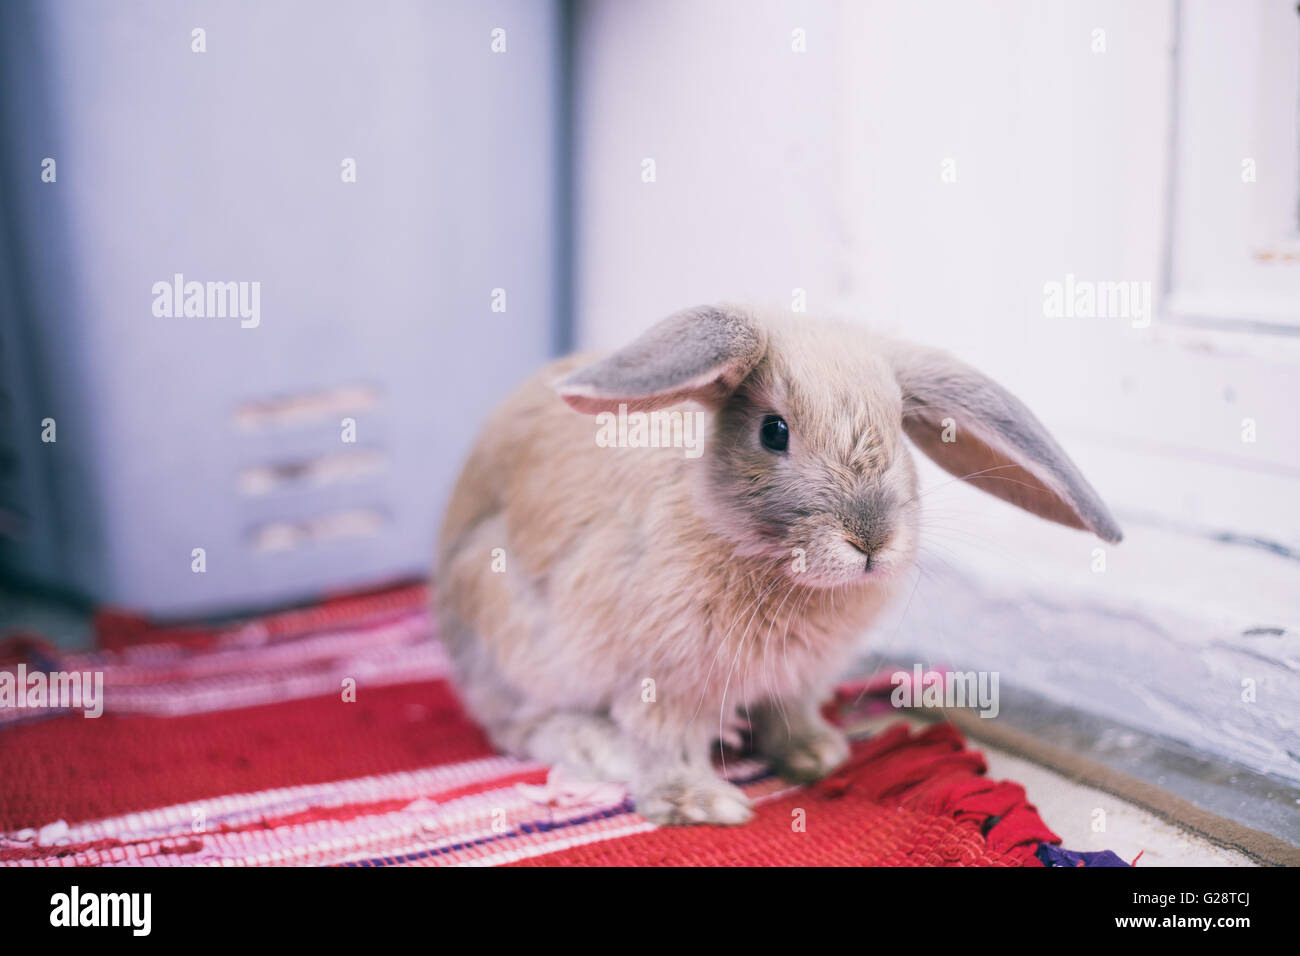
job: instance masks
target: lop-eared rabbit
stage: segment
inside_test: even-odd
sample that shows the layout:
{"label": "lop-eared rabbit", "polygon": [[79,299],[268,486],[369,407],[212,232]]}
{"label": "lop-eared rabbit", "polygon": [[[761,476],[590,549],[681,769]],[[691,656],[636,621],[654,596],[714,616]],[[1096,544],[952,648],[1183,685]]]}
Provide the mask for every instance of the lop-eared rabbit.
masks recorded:
{"label": "lop-eared rabbit", "polygon": [[[952,474],[1036,515],[1118,542],[1122,533],[1101,500],[1049,433],[1020,401],[984,375],[940,351],[880,336],[854,325],[719,305],[677,312],[613,355],[567,357],[542,369],[498,408],[483,429],[454,490],[442,525],[436,569],[436,613],[464,702],[501,749],[593,778],[627,783],[641,815],[660,823],[744,823],[752,814],[746,797],[712,767],[713,744],[744,717],[755,749],[791,780],[812,781],[832,771],[849,754],[844,734],[821,718],[819,705],[915,561],[921,505],[909,442]],[[612,447],[598,437],[614,418],[661,412],[654,424],[699,424],[702,453],[670,447]]]}

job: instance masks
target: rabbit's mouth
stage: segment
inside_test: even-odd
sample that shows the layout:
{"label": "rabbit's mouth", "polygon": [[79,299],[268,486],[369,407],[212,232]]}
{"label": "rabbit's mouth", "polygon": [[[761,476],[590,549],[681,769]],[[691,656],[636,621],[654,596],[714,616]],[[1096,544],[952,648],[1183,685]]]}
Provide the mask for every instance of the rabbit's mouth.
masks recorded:
{"label": "rabbit's mouth", "polygon": [[880,553],[883,549],[881,547],[863,544],[857,539],[846,537],[846,541],[849,545],[859,556],[858,560],[867,574],[880,573],[881,565]]}
{"label": "rabbit's mouth", "polygon": [[856,539],[846,537],[845,542],[849,548],[848,552],[841,551],[842,559],[847,562],[850,582],[880,582],[894,577],[904,564],[902,553],[896,545],[895,535],[890,535],[887,539],[866,544]]}
{"label": "rabbit's mouth", "polygon": [[842,533],[827,536],[805,548],[793,548],[795,558],[786,565],[786,577],[807,587],[820,590],[860,586],[873,586],[885,584],[899,577],[909,564],[907,552],[894,535],[883,541],[868,543]]}

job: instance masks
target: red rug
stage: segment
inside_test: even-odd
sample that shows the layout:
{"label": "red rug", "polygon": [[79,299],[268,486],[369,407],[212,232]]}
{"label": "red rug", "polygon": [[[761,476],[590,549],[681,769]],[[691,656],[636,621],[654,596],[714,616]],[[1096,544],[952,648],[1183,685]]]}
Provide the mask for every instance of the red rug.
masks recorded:
{"label": "red rug", "polygon": [[139,621],[104,616],[98,624],[105,651],[63,656],[36,639],[9,639],[0,649],[0,671],[103,673],[105,711],[98,719],[46,707],[0,707],[0,865],[916,865],[1035,866],[1040,843],[1059,843],[1016,784],[990,781],[983,761],[950,725],[937,724],[918,734],[902,724],[855,743],[850,764],[814,788],[792,787],[752,758],[728,759],[725,773],[755,799],[757,819],[743,827],[660,828],[638,816],[622,788],[578,785],[549,774],[546,767],[497,755],[462,710],[447,678],[447,661],[428,624],[426,590],[412,586],[217,628],[154,629]]}

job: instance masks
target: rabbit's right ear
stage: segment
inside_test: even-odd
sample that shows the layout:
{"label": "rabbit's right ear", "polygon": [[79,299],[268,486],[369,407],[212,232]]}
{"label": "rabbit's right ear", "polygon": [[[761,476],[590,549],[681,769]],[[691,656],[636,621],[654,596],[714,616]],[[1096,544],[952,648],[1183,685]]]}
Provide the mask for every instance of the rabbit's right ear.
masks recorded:
{"label": "rabbit's right ear", "polygon": [[939,350],[895,341],[884,343],[903,396],[903,428],[916,446],[944,469],[972,485],[1039,516],[1075,528],[1089,530],[1111,543],[1121,541],[1122,532],[1106,505],[1038,419],[1016,397],[988,377]]}
{"label": "rabbit's right ear", "polygon": [[585,413],[616,411],[621,403],[633,411],[646,411],[693,399],[707,405],[718,405],[745,379],[761,359],[766,347],[766,336],[745,312],[735,308],[705,306],[681,311],[661,321],[623,349],[571,373],[553,385],[568,405]]}

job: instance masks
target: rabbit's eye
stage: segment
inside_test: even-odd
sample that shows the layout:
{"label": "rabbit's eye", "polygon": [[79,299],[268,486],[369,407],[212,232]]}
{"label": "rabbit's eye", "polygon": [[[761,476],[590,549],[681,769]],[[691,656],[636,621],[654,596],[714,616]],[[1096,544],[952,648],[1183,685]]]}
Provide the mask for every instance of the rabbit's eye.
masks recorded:
{"label": "rabbit's eye", "polygon": [[760,429],[760,439],[764,447],[772,451],[783,452],[787,450],[789,438],[789,429],[787,423],[780,416],[770,415],[765,417]]}

